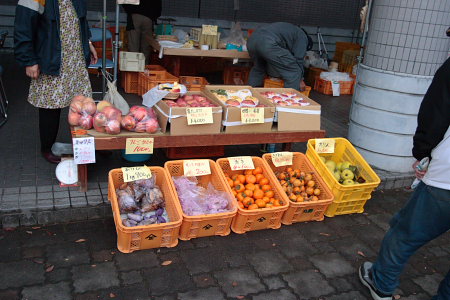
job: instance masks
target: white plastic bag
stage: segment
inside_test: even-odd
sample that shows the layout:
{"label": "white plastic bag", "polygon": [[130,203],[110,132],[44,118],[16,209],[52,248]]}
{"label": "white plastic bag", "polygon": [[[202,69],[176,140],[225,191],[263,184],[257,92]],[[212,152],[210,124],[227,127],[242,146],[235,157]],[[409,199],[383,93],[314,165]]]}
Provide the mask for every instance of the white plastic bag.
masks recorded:
{"label": "white plastic bag", "polygon": [[117,90],[117,88],[115,84],[115,80],[114,82],[111,82],[108,78],[107,80],[107,84],[108,90],[105,95],[104,100],[105,100],[111,103],[122,112],[122,116],[128,114],[129,110],[129,106],[125,99],[123,98]]}
{"label": "white plastic bag", "polygon": [[138,5],[140,4],[140,0],[117,0],[117,4],[127,4]]}

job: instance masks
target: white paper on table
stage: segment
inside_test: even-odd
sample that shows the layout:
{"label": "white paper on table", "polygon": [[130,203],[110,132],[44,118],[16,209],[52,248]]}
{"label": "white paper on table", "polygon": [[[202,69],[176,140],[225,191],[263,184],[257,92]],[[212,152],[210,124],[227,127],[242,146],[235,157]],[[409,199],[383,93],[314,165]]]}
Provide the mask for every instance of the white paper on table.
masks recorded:
{"label": "white paper on table", "polygon": [[143,95],[143,105],[148,107],[152,107],[158,102],[164,98],[164,97],[170,93],[169,91],[164,90],[160,90],[159,91],[158,86],[156,86]]}
{"label": "white paper on table", "polygon": [[333,81],[332,82],[332,88],[333,96],[340,96],[340,86],[339,82]]}
{"label": "white paper on table", "polygon": [[73,146],[74,160],[75,164],[85,164],[94,163],[96,162],[95,151],[95,141],[94,137],[84,137],[82,138],[73,138]]}

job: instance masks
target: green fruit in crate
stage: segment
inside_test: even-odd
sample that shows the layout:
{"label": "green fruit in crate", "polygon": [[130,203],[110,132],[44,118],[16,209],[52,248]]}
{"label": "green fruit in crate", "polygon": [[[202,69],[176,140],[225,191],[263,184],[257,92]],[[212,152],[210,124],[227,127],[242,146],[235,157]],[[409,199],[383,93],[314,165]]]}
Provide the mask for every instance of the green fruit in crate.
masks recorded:
{"label": "green fruit in crate", "polygon": [[346,179],[341,183],[344,185],[353,185],[355,184],[353,180],[351,179]]}
{"label": "green fruit in crate", "polygon": [[336,168],[336,163],[332,160],[327,160],[325,163],[326,167],[332,172],[334,172]]}
{"label": "green fruit in crate", "polygon": [[341,175],[340,171],[335,171],[333,174],[335,179],[338,181],[341,179]]}
{"label": "green fruit in crate", "polygon": [[349,161],[344,161],[341,165],[339,169],[342,171],[346,169],[350,169],[349,168],[351,165]]}
{"label": "green fruit in crate", "polygon": [[341,176],[343,180],[353,180],[354,178],[354,174],[351,170],[347,169],[345,169],[341,172]]}
{"label": "green fruit in crate", "polygon": [[319,157],[322,162],[325,163],[326,162],[326,158],[321,156]]}
{"label": "green fruit in crate", "polygon": [[338,162],[340,163],[337,163],[336,168],[338,171],[342,171],[343,170],[342,167],[342,162]]}

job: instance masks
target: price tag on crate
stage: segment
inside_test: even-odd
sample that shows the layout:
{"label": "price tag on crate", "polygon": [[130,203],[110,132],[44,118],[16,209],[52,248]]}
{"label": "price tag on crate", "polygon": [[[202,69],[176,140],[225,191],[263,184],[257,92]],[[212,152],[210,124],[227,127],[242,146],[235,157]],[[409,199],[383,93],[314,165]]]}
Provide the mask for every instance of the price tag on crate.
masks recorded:
{"label": "price tag on crate", "polygon": [[334,153],[335,151],[335,140],[333,139],[315,139],[315,151],[318,153]]}
{"label": "price tag on crate", "polygon": [[126,141],[126,145],[125,154],[153,154],[154,140],[154,138],[127,138]]}
{"label": "price tag on crate", "polygon": [[184,160],[183,162],[184,176],[198,176],[207,175],[211,174],[211,172],[209,160]]}
{"label": "price tag on crate", "polygon": [[337,81],[332,81],[332,90],[333,96],[340,96],[340,83]]}
{"label": "price tag on crate", "polygon": [[272,161],[275,167],[285,166],[288,165],[292,165],[293,155],[293,153],[291,152],[274,152],[276,153],[272,153]]}
{"label": "price tag on crate", "polygon": [[73,138],[73,148],[74,160],[75,164],[85,164],[94,163],[96,162],[95,151],[95,142],[94,137],[85,137],[83,138]]}
{"label": "price tag on crate", "polygon": [[207,35],[217,35],[218,31],[218,26],[216,25],[202,25],[202,34]]}
{"label": "price tag on crate", "polygon": [[138,180],[147,179],[151,178],[152,176],[150,169],[146,166],[144,164],[144,166],[124,167],[121,168],[123,175],[124,182],[129,182]]}
{"label": "price tag on crate", "polygon": [[187,120],[188,125],[210,124],[214,122],[213,121],[212,107],[194,107],[190,108],[186,108]]}
{"label": "price tag on crate", "polygon": [[251,124],[264,123],[264,108],[258,107],[243,107],[245,108],[241,108],[241,122],[245,124]]}
{"label": "price tag on crate", "polygon": [[251,156],[239,156],[237,157],[229,157],[228,160],[230,164],[231,171],[240,170],[255,169]]}

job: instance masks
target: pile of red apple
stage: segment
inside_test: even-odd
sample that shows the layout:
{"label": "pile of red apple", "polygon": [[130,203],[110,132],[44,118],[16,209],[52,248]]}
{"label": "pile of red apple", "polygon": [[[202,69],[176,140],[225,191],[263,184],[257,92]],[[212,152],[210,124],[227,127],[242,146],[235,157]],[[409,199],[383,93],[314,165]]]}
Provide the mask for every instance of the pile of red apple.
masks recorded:
{"label": "pile of red apple", "polygon": [[209,99],[206,97],[202,95],[196,94],[192,94],[194,95],[185,95],[179,98],[175,101],[171,100],[164,100],[164,101],[168,106],[173,107],[217,107],[218,105],[214,103]]}
{"label": "pile of red apple", "polygon": [[128,114],[122,118],[121,124],[126,130],[131,131],[143,133],[143,132],[150,133],[154,133],[158,131],[159,127],[156,114],[152,107],[150,108],[142,106],[132,106]]}
{"label": "pile of red apple", "polygon": [[290,92],[283,93],[281,94],[269,91],[260,93],[270,101],[278,106],[292,106],[297,107],[310,105],[310,103],[303,98],[304,97],[298,95],[298,94]]}
{"label": "pile of red apple", "polygon": [[249,99],[247,99],[240,101],[236,99],[229,99],[225,101],[225,105],[229,106],[240,107],[265,107],[265,105],[263,104],[258,104],[259,102],[256,98],[255,100]]}
{"label": "pile of red apple", "polygon": [[68,117],[68,121],[70,125],[75,126],[79,126],[82,128],[87,130],[92,128],[93,124],[93,116],[95,113],[97,108],[95,103],[93,99],[88,97],[84,97],[83,95],[77,95],[71,100],[70,107]]}
{"label": "pile of red apple", "polygon": [[121,129],[122,112],[110,103],[104,100],[97,103],[97,111],[94,116],[93,125],[95,130],[102,133],[115,134],[119,134]]}

